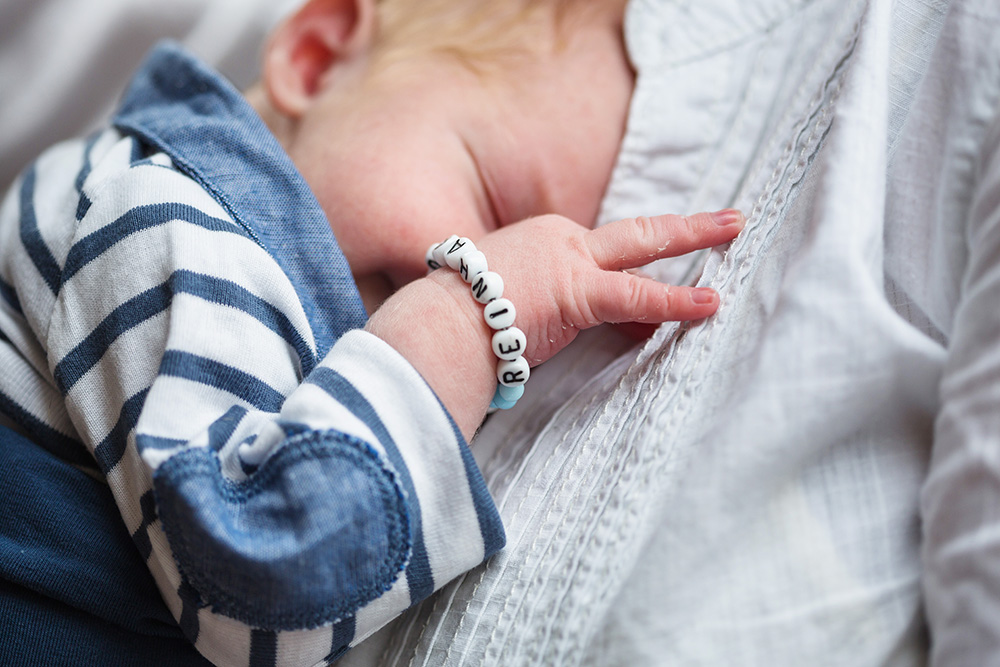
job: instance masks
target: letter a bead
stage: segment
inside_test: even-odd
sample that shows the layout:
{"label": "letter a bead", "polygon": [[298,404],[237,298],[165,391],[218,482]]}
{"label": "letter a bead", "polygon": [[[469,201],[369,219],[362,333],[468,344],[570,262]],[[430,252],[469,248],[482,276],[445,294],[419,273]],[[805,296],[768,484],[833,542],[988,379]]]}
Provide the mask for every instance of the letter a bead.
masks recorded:
{"label": "letter a bead", "polygon": [[461,237],[448,246],[445,253],[445,261],[450,268],[457,271],[459,270],[461,258],[468,253],[476,250],[475,246],[469,238]]}
{"label": "letter a bead", "polygon": [[434,259],[439,266],[446,266],[445,255],[448,249],[460,238],[456,235],[451,235],[448,239],[434,247],[432,254]]}
{"label": "letter a bead", "polygon": [[510,387],[525,384],[529,378],[530,370],[528,363],[522,355],[511,361],[500,361],[497,366],[497,378],[500,384]]}
{"label": "letter a bead", "polygon": [[484,318],[486,322],[492,329],[497,330],[505,329],[513,325],[516,313],[513,303],[504,298],[500,298],[488,303],[484,308]]}
{"label": "letter a bead", "polygon": [[493,334],[492,341],[492,347],[495,354],[498,358],[508,361],[512,360],[519,356],[523,355],[526,345],[526,336],[521,329],[511,326],[512,327],[497,331]]}

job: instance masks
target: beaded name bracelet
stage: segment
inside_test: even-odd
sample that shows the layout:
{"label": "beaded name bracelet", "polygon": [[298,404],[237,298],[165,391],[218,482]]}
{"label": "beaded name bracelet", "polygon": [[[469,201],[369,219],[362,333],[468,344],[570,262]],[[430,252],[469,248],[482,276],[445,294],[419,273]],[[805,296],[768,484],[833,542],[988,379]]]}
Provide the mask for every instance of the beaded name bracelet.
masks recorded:
{"label": "beaded name bracelet", "polygon": [[484,320],[494,332],[492,338],[492,350],[499,359],[496,370],[498,385],[490,405],[490,411],[512,408],[524,392],[524,386],[530,374],[529,364],[522,355],[526,347],[526,336],[522,330],[514,326],[516,311],[514,305],[507,299],[503,298],[503,280],[497,273],[488,270],[486,257],[468,238],[452,235],[446,241],[433,245],[428,249],[425,257],[428,267],[432,270],[446,266],[458,272],[466,283],[470,285],[473,298],[484,306]]}

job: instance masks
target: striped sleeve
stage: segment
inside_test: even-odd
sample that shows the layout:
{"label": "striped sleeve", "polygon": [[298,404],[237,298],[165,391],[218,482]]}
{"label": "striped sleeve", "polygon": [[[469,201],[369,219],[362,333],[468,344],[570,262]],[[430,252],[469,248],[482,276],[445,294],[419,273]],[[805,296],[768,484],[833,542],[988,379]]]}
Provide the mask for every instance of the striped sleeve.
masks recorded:
{"label": "striped sleeve", "polygon": [[475,566],[502,546],[503,533],[496,510],[460,433],[432,391],[415,370],[387,344],[363,331],[350,331],[321,356],[294,287],[259,240],[163,155],[144,156],[134,140],[111,131],[64,147],[33,165],[8,200],[0,224],[0,298],[9,322],[23,321],[18,336],[35,340],[18,353],[28,380],[1,389],[0,410],[22,424],[2,401],[31,405],[29,386],[44,387],[58,400],[63,422],[37,411],[33,418],[85,446],[109,482],[126,525],[181,628],[207,658],[219,665],[314,665],[330,661],[455,576]]}

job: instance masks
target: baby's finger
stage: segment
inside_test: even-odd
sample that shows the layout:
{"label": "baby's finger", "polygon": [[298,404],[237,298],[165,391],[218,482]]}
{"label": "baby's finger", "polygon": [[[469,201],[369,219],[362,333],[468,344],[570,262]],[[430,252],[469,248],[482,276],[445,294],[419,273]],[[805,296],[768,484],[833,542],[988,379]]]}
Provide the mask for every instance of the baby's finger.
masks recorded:
{"label": "baby's finger", "polygon": [[622,272],[602,272],[592,282],[586,296],[589,311],[597,321],[614,323],[631,322],[658,323],[668,321],[695,320],[711,316],[719,307],[719,295],[714,289],[670,285]]}
{"label": "baby's finger", "polygon": [[701,213],[689,216],[667,215],[620,220],[607,224],[588,233],[585,237],[592,255],[600,268],[616,270],[644,265],[660,258],[679,256],[695,250],[722,244],[732,240],[744,226],[745,220],[741,212],[734,209],[726,209],[713,213]]}

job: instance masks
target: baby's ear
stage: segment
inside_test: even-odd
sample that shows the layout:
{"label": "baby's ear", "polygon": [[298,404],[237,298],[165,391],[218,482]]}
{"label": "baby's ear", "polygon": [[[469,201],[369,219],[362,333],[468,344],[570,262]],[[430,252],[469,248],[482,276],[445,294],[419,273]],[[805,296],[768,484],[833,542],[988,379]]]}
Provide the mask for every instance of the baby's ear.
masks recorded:
{"label": "baby's ear", "polygon": [[263,74],[265,88],[272,104],[281,112],[293,118],[298,118],[309,106],[321,88],[323,77],[334,68],[365,52],[373,40],[375,19],[375,0],[308,0],[303,6],[278,26],[271,37],[265,52]]}

